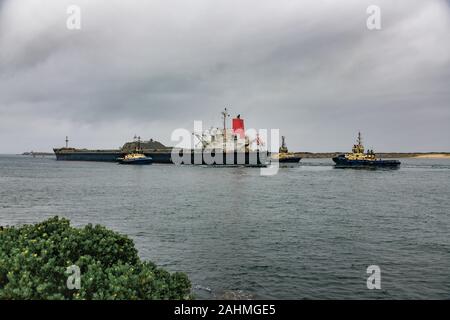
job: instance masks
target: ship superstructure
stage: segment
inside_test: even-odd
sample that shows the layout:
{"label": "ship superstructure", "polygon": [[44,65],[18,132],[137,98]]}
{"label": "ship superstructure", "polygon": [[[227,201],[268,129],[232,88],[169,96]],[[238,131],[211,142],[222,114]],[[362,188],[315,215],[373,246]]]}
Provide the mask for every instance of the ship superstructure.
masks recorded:
{"label": "ship superstructure", "polygon": [[[232,165],[266,166],[267,152],[265,149],[265,144],[257,133],[255,138],[251,138],[246,135],[244,119],[239,114],[231,120],[231,129],[227,125],[230,115],[226,107],[221,113],[223,126],[210,129],[206,131],[193,133],[198,142],[192,151],[194,164]],[[201,154],[201,161],[195,161],[200,158],[195,156],[195,154]]]}
{"label": "ship superstructure", "polygon": [[[241,118],[240,114],[232,119],[232,127],[228,129],[227,124],[227,120],[230,116],[226,107],[221,113],[223,122],[223,128],[211,128],[210,130],[200,133],[194,133],[194,136],[198,139],[197,150],[199,146],[202,151],[210,151],[214,150],[217,152],[255,152],[263,149],[264,144],[257,134],[256,139],[252,139],[245,134],[245,128],[244,119]],[[251,147],[251,145],[256,143],[256,149]]]}

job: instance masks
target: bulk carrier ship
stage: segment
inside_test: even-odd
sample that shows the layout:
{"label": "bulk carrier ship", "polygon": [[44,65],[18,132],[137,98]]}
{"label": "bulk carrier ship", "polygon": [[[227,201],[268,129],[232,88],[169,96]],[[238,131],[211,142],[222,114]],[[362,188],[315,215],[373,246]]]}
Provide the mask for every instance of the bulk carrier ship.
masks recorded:
{"label": "bulk carrier ship", "polygon": [[[244,121],[239,115],[232,119],[232,125],[230,130],[227,126],[227,121],[229,114],[226,108],[222,113],[223,128],[216,128],[208,132],[196,133],[192,134],[199,142],[200,147],[191,149],[176,149],[172,147],[168,147],[157,141],[153,140],[139,142],[142,153],[147,157],[151,157],[154,163],[177,164],[218,165],[266,166],[269,153],[263,149],[264,144],[258,136],[254,140],[245,135],[245,130]],[[55,148],[54,151],[57,160],[70,161],[87,161],[116,162],[137,148],[136,136],[135,141],[126,143],[121,149],[105,150],[100,150],[78,149],[69,147],[69,140],[66,136],[66,145],[62,148]],[[172,154],[176,154],[176,159],[172,159]],[[256,149],[251,147],[256,143]]]}

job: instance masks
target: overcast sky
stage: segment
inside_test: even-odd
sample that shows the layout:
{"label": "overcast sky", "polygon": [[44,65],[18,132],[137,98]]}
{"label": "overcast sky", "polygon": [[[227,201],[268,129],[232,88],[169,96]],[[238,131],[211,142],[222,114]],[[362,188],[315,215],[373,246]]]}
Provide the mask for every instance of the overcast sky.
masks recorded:
{"label": "overcast sky", "polygon": [[[84,0],[0,0],[0,153],[19,153],[32,150],[49,151],[54,147],[63,146],[66,134],[71,138],[71,146],[93,148],[116,148],[137,134],[146,139],[153,138],[169,145],[171,132],[177,128],[193,129],[193,120],[203,120],[206,126],[220,126],[220,112],[226,105],[233,114],[240,113],[250,128],[278,128],[287,136],[288,148],[298,151],[345,151],[350,149],[358,130],[362,131],[367,146],[380,151],[450,151],[450,2],[443,0],[347,0],[343,1],[257,0]],[[381,7],[381,30],[371,31],[366,28],[367,8],[372,3]],[[70,30],[66,28],[67,8],[71,3],[81,7],[81,30]]]}

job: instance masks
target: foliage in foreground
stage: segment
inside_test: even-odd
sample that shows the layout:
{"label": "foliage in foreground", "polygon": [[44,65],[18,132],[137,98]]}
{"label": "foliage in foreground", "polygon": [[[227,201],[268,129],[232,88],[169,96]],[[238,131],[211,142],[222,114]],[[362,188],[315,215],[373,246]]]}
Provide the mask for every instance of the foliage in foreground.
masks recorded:
{"label": "foliage in foreground", "polygon": [[[141,261],[131,239],[103,227],[88,225],[81,229],[71,227],[69,220],[56,217],[37,224],[18,227],[7,227],[0,231],[0,299],[189,299],[191,284],[187,276],[182,273],[171,273],[156,267],[153,263]],[[81,289],[69,290],[67,284],[68,275],[65,270],[73,264],[81,269]]]}

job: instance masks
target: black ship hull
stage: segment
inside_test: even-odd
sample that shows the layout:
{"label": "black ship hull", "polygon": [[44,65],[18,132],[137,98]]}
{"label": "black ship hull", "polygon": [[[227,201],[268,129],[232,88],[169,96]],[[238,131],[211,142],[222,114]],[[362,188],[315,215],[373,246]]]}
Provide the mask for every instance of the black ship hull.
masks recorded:
{"label": "black ship hull", "polygon": [[207,151],[203,152],[199,150],[180,150],[177,152],[170,153],[170,163],[181,165],[198,165],[221,166],[265,166],[268,161],[268,152],[257,151],[251,152],[211,152]]}
{"label": "black ship hull", "polygon": [[[117,150],[84,150],[78,149],[70,150],[66,150],[62,149],[53,149],[57,160],[62,161],[83,161],[106,162],[117,162],[119,158],[123,158],[127,153]],[[144,152],[145,156],[153,159],[153,163],[171,163],[171,155],[170,151],[148,151]]]}
{"label": "black ship hull", "polygon": [[134,159],[129,160],[120,158],[118,161],[119,164],[126,165],[148,165],[153,163],[153,159],[152,158]]}
{"label": "black ship hull", "polygon": [[334,166],[337,168],[398,168],[401,163],[397,160],[380,160],[382,159],[376,160],[350,160],[341,155],[336,157],[332,158],[336,165]]}
{"label": "black ship hull", "polygon": [[300,157],[290,157],[288,158],[282,158],[278,160],[280,164],[281,163],[298,163],[300,162],[302,158]]}
{"label": "black ship hull", "polygon": [[[145,156],[153,159],[153,163],[160,164],[200,165],[207,165],[222,166],[233,165],[256,166],[264,166],[268,160],[268,156],[267,152],[237,152],[225,153],[221,152],[215,153],[205,153],[193,151],[186,152],[180,151],[174,159],[172,159],[172,148],[165,150],[142,150]],[[90,150],[65,148],[54,149],[56,159],[60,161],[83,161],[106,162],[117,162],[118,159],[123,157],[127,154],[119,150]]]}

